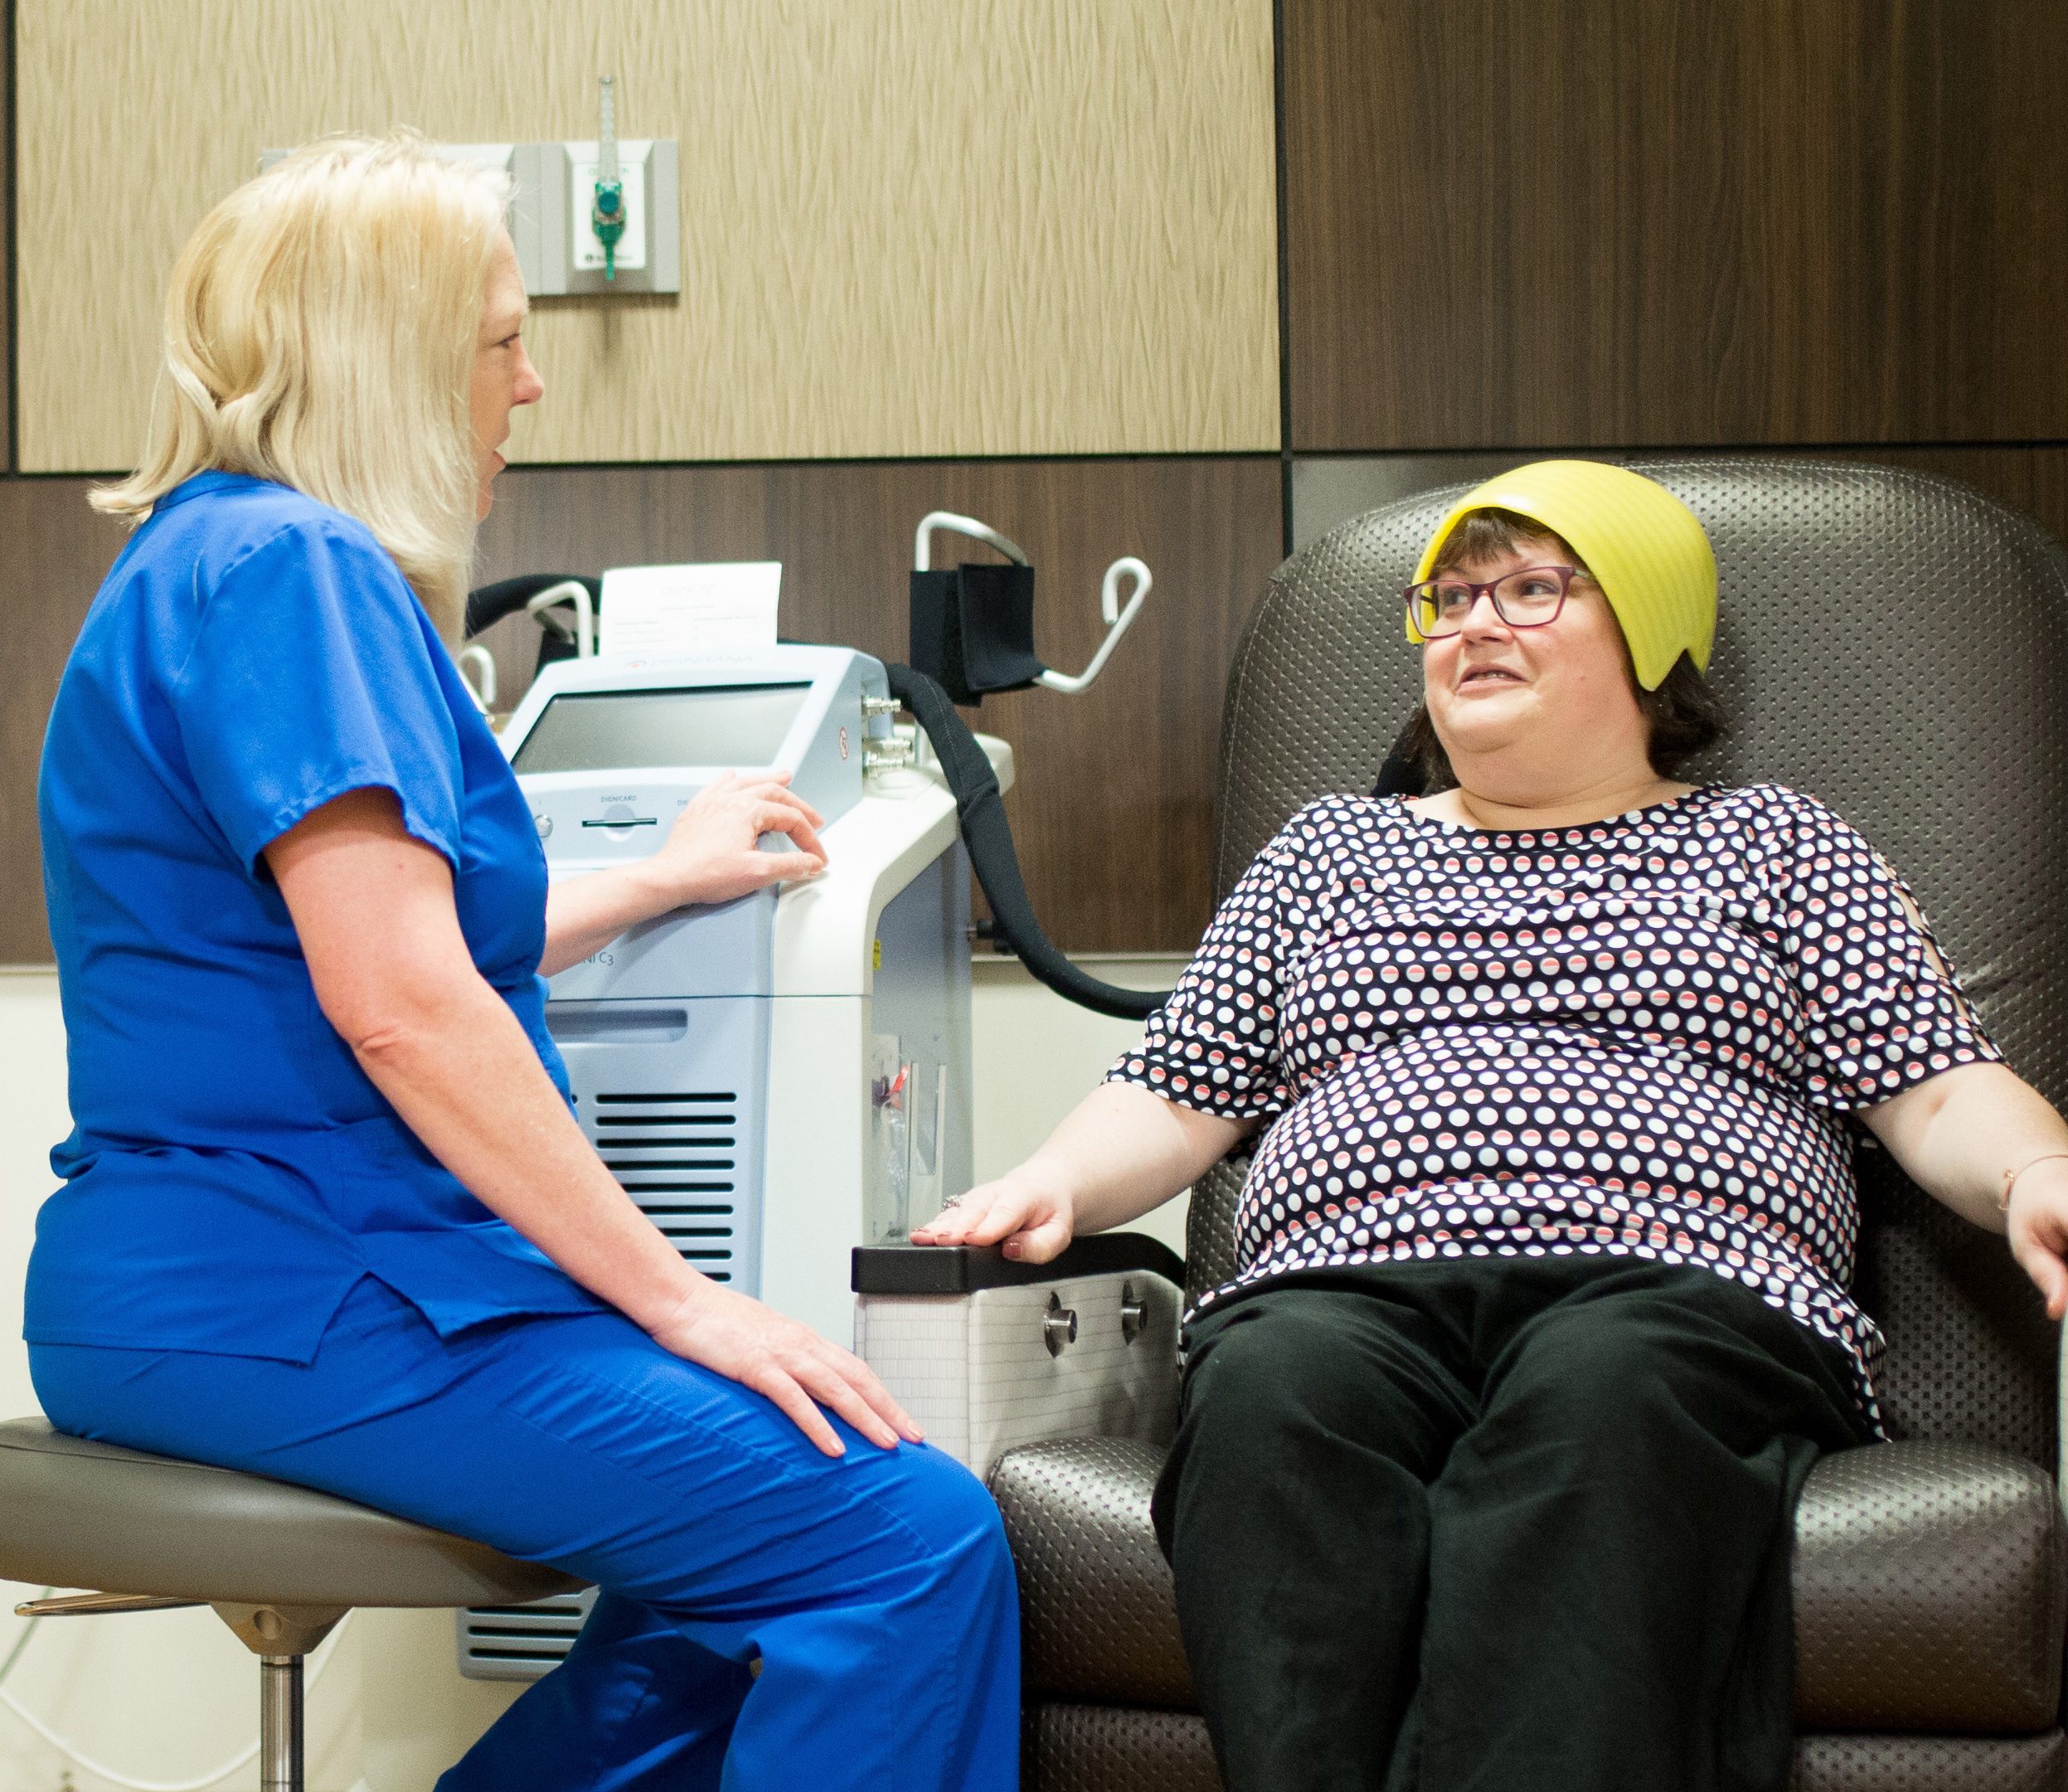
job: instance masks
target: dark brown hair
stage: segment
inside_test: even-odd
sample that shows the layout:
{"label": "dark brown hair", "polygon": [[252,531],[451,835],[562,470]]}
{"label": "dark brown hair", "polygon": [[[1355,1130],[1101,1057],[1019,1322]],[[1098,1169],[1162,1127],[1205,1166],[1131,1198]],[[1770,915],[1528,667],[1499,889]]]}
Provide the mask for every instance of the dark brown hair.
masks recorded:
{"label": "dark brown hair", "polygon": [[[1730,721],[1722,703],[1685,652],[1657,687],[1648,691],[1638,686],[1625,648],[1625,663],[1638,705],[1648,724],[1648,758],[1655,775],[1670,779],[1689,760],[1722,740],[1729,733]],[[1528,542],[1548,542],[1574,566],[1586,571],[1578,554],[1557,533],[1517,512],[1489,507],[1468,512],[1446,537],[1431,566],[1431,576],[1518,549]],[[1421,776],[1425,794],[1454,787],[1458,782],[1425,703],[1418,705],[1400,742]]]}

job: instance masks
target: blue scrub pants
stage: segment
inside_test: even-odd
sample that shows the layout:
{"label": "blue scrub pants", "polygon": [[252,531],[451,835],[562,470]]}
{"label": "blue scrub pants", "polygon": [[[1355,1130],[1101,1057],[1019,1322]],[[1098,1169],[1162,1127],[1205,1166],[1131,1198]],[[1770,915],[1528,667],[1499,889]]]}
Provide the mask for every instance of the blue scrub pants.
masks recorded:
{"label": "blue scrub pants", "polygon": [[309,1367],[260,1358],[46,1344],[31,1348],[32,1374],[47,1417],[66,1432],[310,1485],[583,1576],[604,1590],[573,1650],[438,1782],[439,1792],[697,1792],[1011,1791],[1018,1774],[1018,1640],[1015,1581],[996,1508],[983,1486],[955,1461],[923,1445],[881,1451],[835,1419],[848,1454],[825,1458],[765,1399],[711,1372],[672,1357],[617,1314],[513,1319],[441,1341],[412,1305],[369,1276],[346,1299]]}

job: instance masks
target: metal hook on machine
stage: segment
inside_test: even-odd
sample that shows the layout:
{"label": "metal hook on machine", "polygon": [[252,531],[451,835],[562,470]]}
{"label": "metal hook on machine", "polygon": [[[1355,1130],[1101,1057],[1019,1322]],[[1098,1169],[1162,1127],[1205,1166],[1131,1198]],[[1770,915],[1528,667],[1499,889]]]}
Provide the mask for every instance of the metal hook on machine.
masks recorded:
{"label": "metal hook on machine", "polygon": [[946,511],[934,511],[923,517],[915,531],[914,571],[924,573],[931,570],[931,537],[937,529],[950,530],[986,542],[1017,565],[1024,566],[1030,564],[1026,552],[1014,542],[978,519]]}
{"label": "metal hook on machine", "polygon": [[487,648],[477,643],[464,647],[456,657],[462,679],[478,711],[485,716],[493,712],[498,694],[498,677],[495,660]]}
{"label": "metal hook on machine", "polygon": [[[1051,670],[1044,671],[1036,680],[1042,687],[1069,694],[1079,694],[1090,687],[1101,673],[1115,647],[1134,621],[1153,582],[1148,565],[1135,556],[1124,556],[1109,566],[1101,585],[1101,614],[1109,630],[1084,672],[1074,677]],[[1120,607],[1118,595],[1120,580],[1131,575],[1135,583],[1124,609]]]}
{"label": "metal hook on machine", "polygon": [[[578,658],[592,657],[595,651],[595,604],[586,586],[580,580],[568,579],[542,590],[526,602],[525,609],[542,627],[575,643]],[[554,612],[556,605],[570,603],[575,613],[573,624]]]}

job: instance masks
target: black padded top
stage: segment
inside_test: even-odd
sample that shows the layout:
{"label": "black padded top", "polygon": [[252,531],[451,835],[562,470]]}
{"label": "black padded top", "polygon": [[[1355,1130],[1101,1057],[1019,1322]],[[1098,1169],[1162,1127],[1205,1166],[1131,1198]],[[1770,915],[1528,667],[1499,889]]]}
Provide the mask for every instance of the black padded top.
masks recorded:
{"label": "black padded top", "polygon": [[40,1418],[0,1424],[0,1577],[25,1583],[235,1604],[313,1606],[449,1607],[522,1603],[578,1589],[583,1583],[549,1567],[514,1561],[486,1547],[322,1493],[231,1470],[100,1445],[57,1432]]}
{"label": "black padded top", "polygon": [[[1774,779],[1816,795],[1859,828],[1912,884],[1990,1029],[2017,1070],[2059,1104],[2068,1095],[2068,558],[2034,522],[1965,487],[1904,470],[1793,459],[1631,459],[1687,501],[1707,527],[1719,562],[1721,614],[1710,677],[1736,724],[1732,739],[1686,775],[1736,784]],[[1347,522],[1286,561],[1272,577],[1239,646],[1223,713],[1216,888],[1224,893],[1287,816],[1321,794],[1367,791],[1420,694],[1419,651],[1405,640],[1398,593],[1460,484],[1403,500]],[[1862,1154],[1867,1207],[1857,1288],[1890,1338],[1881,1406],[1895,1435],[1998,1444],[2052,1466],[2056,1437],[2056,1334],[2002,1245],[1925,1198],[1876,1151]],[[1231,1259],[1233,1178],[1222,1178],[1196,1200],[1188,1259],[1194,1270]]]}

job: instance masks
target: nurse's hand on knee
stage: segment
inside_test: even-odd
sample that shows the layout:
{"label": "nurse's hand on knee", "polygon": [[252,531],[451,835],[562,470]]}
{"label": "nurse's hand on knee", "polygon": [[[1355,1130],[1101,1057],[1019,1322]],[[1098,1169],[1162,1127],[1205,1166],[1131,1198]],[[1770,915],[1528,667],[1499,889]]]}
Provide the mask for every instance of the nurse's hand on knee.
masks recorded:
{"label": "nurse's hand on knee", "polygon": [[1069,1190],[1034,1177],[1024,1165],[995,1181],[973,1188],[934,1220],[911,1232],[912,1241],[923,1245],[1000,1245],[1007,1258],[1036,1264],[1052,1260],[1070,1242],[1074,1232],[1074,1203]]}
{"label": "nurse's hand on knee", "polygon": [[823,1453],[837,1458],[846,1448],[820,1407],[830,1410],[870,1441],[886,1450],[895,1448],[900,1437],[920,1442],[923,1432],[862,1360],[809,1328],[735,1291],[708,1283],[694,1292],[650,1334],[667,1349],[765,1395],[788,1416]]}
{"label": "nurse's hand on knee", "polygon": [[[826,867],[826,852],[816,831],[824,819],[812,805],[788,789],[789,773],[779,771],[748,776],[728,773],[706,787],[682,812],[660,849],[640,867],[645,875],[663,881],[668,907],[726,901],[752,893],[779,881],[816,877]],[[770,833],[785,835],[798,848],[795,852],[763,851],[759,840]]]}

